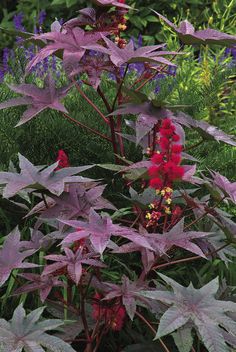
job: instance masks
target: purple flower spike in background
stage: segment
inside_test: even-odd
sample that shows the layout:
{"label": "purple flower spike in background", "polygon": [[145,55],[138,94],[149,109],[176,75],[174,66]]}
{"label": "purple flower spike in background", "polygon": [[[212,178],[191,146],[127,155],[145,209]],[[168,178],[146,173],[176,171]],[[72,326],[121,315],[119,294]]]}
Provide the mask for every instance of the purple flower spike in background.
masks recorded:
{"label": "purple flower spike in background", "polygon": [[9,67],[8,64],[9,59],[10,55],[10,49],[6,48],[4,48],[3,51],[3,68],[4,72],[7,72]]}
{"label": "purple flower spike in background", "polygon": [[4,78],[5,74],[3,70],[1,68],[0,71],[0,83],[4,81]]}
{"label": "purple flower spike in background", "polygon": [[138,37],[138,47],[142,47],[143,45],[143,38],[141,32]]}
{"label": "purple flower spike in background", "polygon": [[42,26],[45,21],[46,17],[46,11],[45,10],[41,10],[39,14],[38,21],[39,26]]}
{"label": "purple flower spike in background", "polygon": [[14,25],[16,30],[23,31],[24,33],[25,29],[25,28],[22,23],[24,18],[24,14],[21,12],[18,14],[14,15],[13,20]]}

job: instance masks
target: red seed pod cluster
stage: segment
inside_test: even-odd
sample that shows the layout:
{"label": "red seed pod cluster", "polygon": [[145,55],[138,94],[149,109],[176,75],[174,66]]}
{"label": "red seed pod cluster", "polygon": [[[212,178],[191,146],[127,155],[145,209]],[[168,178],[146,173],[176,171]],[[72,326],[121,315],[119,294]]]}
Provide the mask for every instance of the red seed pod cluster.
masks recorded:
{"label": "red seed pod cluster", "polygon": [[173,183],[174,181],[182,178],[184,174],[184,168],[180,166],[181,160],[182,145],[179,143],[180,138],[176,131],[176,128],[170,119],[164,119],[159,130],[159,137],[157,138],[156,145],[158,151],[152,151],[149,147],[147,154],[151,156],[152,165],[148,170],[150,179],[149,183],[150,187],[155,189],[156,193],[160,195],[160,199],[150,204],[149,209],[146,213],[146,227],[155,227],[161,217],[171,215],[170,223],[174,223],[179,216],[182,208],[171,207],[173,191]]}
{"label": "red seed pod cluster", "polygon": [[179,135],[176,133],[176,129],[174,125],[170,119],[164,119],[161,125],[159,132],[160,137],[157,142],[159,146],[160,151],[156,152],[152,155],[151,160],[153,164],[148,171],[150,178],[150,187],[160,191],[166,187],[172,188],[173,181],[177,180],[182,178],[184,174],[184,168],[180,166],[181,159],[182,145],[180,144],[176,144],[180,139]]}
{"label": "red seed pod cluster", "polygon": [[116,331],[120,331],[123,327],[126,315],[126,313],[125,309],[120,303],[120,302],[109,307],[105,307],[101,305],[101,299],[103,298],[101,294],[97,293],[94,296],[94,303],[92,304],[93,312],[93,318],[96,320],[104,321],[106,327],[109,329]]}
{"label": "red seed pod cluster", "polygon": [[181,218],[183,213],[183,211],[180,206],[176,205],[172,211],[170,223],[170,224],[172,228]]}
{"label": "red seed pod cluster", "polygon": [[68,167],[70,166],[69,159],[67,155],[63,150],[59,150],[58,153],[56,160],[57,161],[59,161],[58,166],[56,169],[57,170],[59,170],[63,168]]}

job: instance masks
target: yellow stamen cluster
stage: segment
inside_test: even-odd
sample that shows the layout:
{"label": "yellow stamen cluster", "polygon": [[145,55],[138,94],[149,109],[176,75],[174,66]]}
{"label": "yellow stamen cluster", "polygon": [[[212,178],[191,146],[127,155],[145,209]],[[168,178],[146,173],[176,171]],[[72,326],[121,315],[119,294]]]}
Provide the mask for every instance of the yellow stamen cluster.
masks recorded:
{"label": "yellow stamen cluster", "polygon": [[171,194],[173,193],[173,189],[169,187],[166,187],[161,190],[158,190],[157,188],[156,192],[157,196],[159,194],[161,194],[162,197],[167,196],[167,199],[170,199]]}
{"label": "yellow stamen cluster", "polygon": [[115,43],[118,44],[120,39],[119,35],[118,37],[117,35],[115,38]]}
{"label": "yellow stamen cluster", "polygon": [[121,24],[118,25],[118,29],[122,31],[125,31],[127,28],[128,27],[124,24],[119,23]]}
{"label": "yellow stamen cluster", "polygon": [[166,194],[165,189],[164,189],[160,191],[161,196],[165,196],[165,192]]}
{"label": "yellow stamen cluster", "polygon": [[166,207],[165,209],[165,213],[169,215],[171,214],[171,211],[169,207]]}

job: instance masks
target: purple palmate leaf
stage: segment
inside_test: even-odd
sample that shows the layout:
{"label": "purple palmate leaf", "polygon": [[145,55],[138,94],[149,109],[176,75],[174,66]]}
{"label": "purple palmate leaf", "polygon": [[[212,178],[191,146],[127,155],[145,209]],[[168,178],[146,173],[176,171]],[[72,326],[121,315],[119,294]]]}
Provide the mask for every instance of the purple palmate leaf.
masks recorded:
{"label": "purple palmate leaf", "polygon": [[26,352],[43,352],[46,350],[49,352],[75,352],[75,350],[67,343],[55,336],[46,333],[47,330],[56,330],[60,326],[64,325],[63,320],[53,319],[44,320],[40,319],[45,307],[41,307],[32,311],[27,316],[22,304],[20,304],[15,310],[11,320],[8,323],[5,319],[0,319],[0,341],[1,351],[8,352],[20,352],[23,350]]}
{"label": "purple palmate leaf", "polygon": [[97,89],[101,81],[102,74],[105,72],[110,72],[110,73],[114,71],[114,67],[110,60],[108,55],[98,54],[100,55],[94,55],[86,54],[83,59],[84,60],[79,61],[72,66],[73,67],[70,66],[66,68],[66,72],[70,78],[71,78],[79,74],[86,73],[88,77],[89,81],[90,84],[96,89]]}
{"label": "purple palmate leaf", "polygon": [[95,259],[95,254],[93,253],[83,254],[83,248],[79,248],[75,253],[69,248],[64,249],[66,255],[49,255],[45,256],[45,259],[57,262],[56,263],[48,265],[44,269],[42,275],[43,276],[51,274],[59,269],[66,268],[69,275],[72,280],[78,285],[82,274],[82,264],[86,264],[88,265],[102,267],[106,267],[103,263],[96,259]]}
{"label": "purple palmate leaf", "polygon": [[[150,245],[151,249],[155,254],[159,256],[166,255],[168,251],[173,247],[178,247],[184,249],[202,257],[207,258],[199,246],[193,242],[195,239],[204,238],[212,234],[210,232],[190,231],[184,231],[184,217],[168,232],[162,234],[154,233],[149,233],[143,229],[142,233]],[[122,246],[117,250],[113,252],[120,253],[126,253],[136,251],[141,251],[141,253],[147,255],[147,254],[143,253],[141,246],[137,245],[130,246],[126,244],[126,245]]]}
{"label": "purple palmate leaf", "polygon": [[108,245],[110,241],[112,235],[116,236],[120,236],[128,239],[132,242],[137,243],[141,246],[151,249],[149,244],[143,236],[139,235],[139,233],[133,229],[114,224],[109,216],[101,216],[92,209],[90,209],[89,222],[72,220],[68,221],[59,219],[57,219],[63,223],[80,230],[70,234],[64,239],[62,243],[71,243],[75,241],[79,240],[83,238],[89,237],[91,243],[94,248],[98,253],[102,254]]}
{"label": "purple palmate leaf", "polygon": [[80,15],[81,15],[88,19],[88,17],[91,21],[95,22],[96,18],[96,13],[95,9],[91,8],[84,8],[80,10],[79,11]]}
{"label": "purple palmate leaf", "polygon": [[228,196],[229,196],[232,201],[236,204],[236,182],[231,183],[226,177],[217,172],[211,172],[211,174],[213,178],[213,184],[218,187]]}
{"label": "purple palmate leaf", "polygon": [[206,237],[210,235],[210,232],[192,231],[184,231],[184,217],[169,231],[162,234],[147,234],[150,243],[157,254],[161,255],[166,254],[168,250],[175,246],[186,250],[196,254],[204,258],[206,258],[200,247],[192,241],[195,239]]}
{"label": "purple palmate leaf", "polygon": [[177,120],[178,118],[180,119],[180,123],[183,124],[188,127],[190,126],[198,131],[204,139],[214,139],[218,142],[223,142],[230,145],[235,146],[236,146],[236,140],[234,136],[231,136],[227,134],[221,130],[216,127],[209,124],[206,121],[198,120],[193,119],[192,117],[182,112],[179,112],[176,116]]}
{"label": "purple palmate leaf", "polygon": [[10,275],[11,271],[18,268],[33,268],[38,266],[37,264],[27,263],[23,263],[23,260],[28,257],[35,253],[35,250],[30,250],[22,251],[22,243],[20,240],[20,233],[18,229],[19,228],[15,228],[7,237],[4,242],[3,246],[0,250],[0,287],[4,284]]}
{"label": "purple palmate leaf", "polygon": [[93,185],[88,187],[84,184],[69,184],[68,190],[65,190],[59,197],[55,196],[51,196],[49,201],[47,201],[48,208],[45,206],[45,202],[41,201],[26,215],[29,216],[38,212],[41,212],[40,219],[50,218],[57,218],[70,219],[80,217],[87,218],[89,214],[91,208],[96,209],[110,209],[115,210],[116,208],[108,201],[101,196],[106,186],[102,185]]}
{"label": "purple palmate leaf", "polygon": [[63,191],[66,183],[73,182],[86,182],[91,180],[82,177],[76,176],[71,176],[79,173],[92,167],[93,166],[69,167],[54,171],[58,167],[58,162],[57,162],[46,168],[42,167],[36,167],[28,160],[23,156],[19,153],[19,164],[21,171],[19,174],[15,172],[0,172],[0,184],[5,185],[3,192],[3,197],[8,198],[12,197],[24,188],[45,189],[49,190],[53,194],[60,195]]}
{"label": "purple palmate leaf", "polygon": [[107,7],[111,6],[114,6],[126,9],[130,9],[131,7],[118,1],[114,0],[93,0],[93,2],[96,2],[94,3],[100,6],[106,6],[104,7],[109,6]]}
{"label": "purple palmate leaf", "polygon": [[236,146],[236,141],[234,137],[227,134],[221,130],[216,127],[209,124],[205,121],[192,119],[192,117],[182,112],[174,113],[168,109],[156,107],[150,102],[146,102],[139,104],[127,104],[121,107],[117,110],[112,113],[114,116],[122,114],[128,114],[139,115],[135,125],[136,133],[136,143],[138,144],[141,139],[149,132],[158,121],[165,118],[170,118],[175,124],[176,122],[176,127],[180,125],[195,129],[201,134],[204,139],[213,139],[219,142],[223,142],[230,145]]}
{"label": "purple palmate leaf", "polygon": [[135,282],[131,282],[125,275],[122,277],[122,281],[121,285],[118,285],[110,283],[102,283],[103,287],[103,289],[106,293],[104,299],[105,300],[110,300],[117,297],[121,297],[123,305],[124,305],[128,315],[129,315],[130,319],[133,320],[136,310],[137,305],[140,301],[141,302],[147,306],[149,306],[148,304],[148,300],[144,299],[143,295],[139,295],[139,292],[145,289],[145,286],[147,289],[147,285],[143,282],[139,281]]}
{"label": "purple palmate leaf", "polygon": [[61,89],[56,89],[54,79],[49,75],[45,81],[45,88],[40,88],[35,85],[31,84],[21,84],[17,86],[9,85],[9,88],[16,93],[24,95],[24,97],[14,98],[0,104],[0,109],[3,109],[16,106],[23,105],[30,105],[24,113],[22,117],[16,126],[19,126],[31,120],[35,116],[44,110],[48,108],[67,113],[66,109],[60,101],[67,93],[70,87],[59,88]]}
{"label": "purple palmate leaf", "polygon": [[189,182],[193,184],[202,184],[205,182],[200,178],[193,175],[196,173],[196,164],[192,165],[182,165],[182,166],[184,169],[184,174],[182,178],[183,181]]}
{"label": "purple palmate leaf", "polygon": [[[148,273],[150,270],[155,261],[155,257],[154,252],[135,243],[131,242],[123,245],[113,250],[113,253],[121,253],[119,254],[126,253],[130,253],[138,251],[141,253],[141,258],[143,266],[144,273]],[[140,227],[139,232],[144,236],[146,236],[147,241],[148,239],[148,232],[142,227]]]}
{"label": "purple palmate leaf", "polygon": [[60,50],[63,50],[63,63],[66,71],[72,71],[73,66],[77,64],[77,62],[81,60],[84,55],[86,50],[84,47],[86,45],[90,45],[96,43],[101,37],[101,33],[86,32],[82,29],[78,27],[73,27],[71,28],[67,26],[67,29],[63,30],[60,32],[55,32],[55,31],[37,35],[36,35],[30,39],[35,40],[47,40],[53,43],[48,44],[38,52],[36,56],[30,61],[26,68],[28,72],[36,65],[44,59],[49,56]]}
{"label": "purple palmate leaf", "polygon": [[151,131],[154,126],[159,121],[168,118],[172,120],[178,130],[178,133],[181,137],[181,143],[184,144],[184,134],[183,130],[179,124],[186,126],[190,126],[189,125],[184,117],[180,116],[176,117],[173,112],[168,109],[154,106],[151,102],[144,102],[140,104],[134,104],[132,103],[121,106],[120,108],[112,113],[114,116],[122,114],[129,114],[138,115],[137,119],[134,127],[136,135],[136,144],[139,144],[142,139]]}
{"label": "purple palmate leaf", "polygon": [[46,249],[52,242],[53,241],[49,239],[47,235],[46,237],[41,231],[37,230],[30,229],[31,235],[31,237],[29,241],[21,241],[21,249],[24,250],[32,249],[38,251],[36,250],[42,249]]}
{"label": "purple palmate leaf", "polygon": [[187,44],[216,44],[225,46],[232,45],[236,45],[236,36],[227,34],[219,31],[208,28],[208,29],[196,31],[193,26],[189,21],[185,20],[180,23],[179,28],[175,25],[165,17],[153,10],[168,26],[172,28],[176,33],[179,37],[182,43]]}
{"label": "purple palmate leaf", "polygon": [[95,9],[91,8],[85,8],[78,11],[80,15],[78,17],[74,18],[71,19],[65,22],[61,27],[61,31],[65,33],[66,33],[66,31],[73,29],[73,28],[83,26],[88,25],[92,26],[96,24],[96,13]]}
{"label": "purple palmate leaf", "polygon": [[168,55],[175,55],[181,53],[162,51],[158,52],[158,49],[163,48],[165,44],[150,46],[143,47],[135,49],[133,41],[130,41],[124,48],[120,48],[113,42],[104,36],[102,34],[102,37],[107,46],[107,49],[103,46],[97,44],[93,45],[86,45],[84,48],[94,50],[99,52],[104,53],[109,55],[112,62],[115,66],[120,67],[125,64],[133,63],[138,62],[155,62],[166,65],[175,66],[172,62],[168,60],[163,58],[163,56]]}
{"label": "purple palmate leaf", "polygon": [[[235,336],[235,332],[236,322],[226,313],[236,313],[236,303],[228,301],[215,300],[215,295],[219,288],[218,277],[199,289],[195,289],[191,283],[187,288],[182,286],[172,279],[164,275],[159,273],[161,277],[168,285],[172,287],[173,292],[167,292],[158,290],[140,292],[140,294],[147,298],[155,300],[168,304],[170,306],[161,318],[156,336],[156,339],[169,334],[180,328],[185,327],[187,323],[196,329],[209,352],[225,352],[230,350],[225,342],[224,337],[225,332],[234,336]],[[230,339],[225,340],[231,344]]]}
{"label": "purple palmate leaf", "polygon": [[42,302],[44,302],[48,296],[53,287],[59,286],[64,288],[65,284],[63,282],[58,279],[58,277],[51,275],[43,276],[43,275],[28,273],[21,273],[23,274],[18,274],[18,276],[22,277],[30,281],[31,281],[31,283],[27,283],[23,285],[14,292],[14,295],[17,295],[25,293],[32,292],[36,290],[39,290],[40,294],[40,298]]}

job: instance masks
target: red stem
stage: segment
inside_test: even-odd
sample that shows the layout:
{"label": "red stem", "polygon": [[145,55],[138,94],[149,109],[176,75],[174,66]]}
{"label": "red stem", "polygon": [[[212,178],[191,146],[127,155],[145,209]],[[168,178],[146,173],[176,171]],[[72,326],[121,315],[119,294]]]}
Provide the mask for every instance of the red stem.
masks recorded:
{"label": "red stem", "polygon": [[209,210],[206,210],[205,213],[200,216],[196,219],[194,220],[189,224],[185,226],[184,230],[188,229],[190,227],[202,219],[209,213],[219,205],[226,197],[227,196],[222,197],[213,207],[209,208]]}
{"label": "red stem", "polygon": [[[155,266],[150,270],[153,270],[163,268],[172,265],[187,262],[196,260],[200,259],[204,259],[203,257],[199,256],[194,256],[190,257],[177,260],[170,262],[165,263]],[[229,243],[223,245],[217,249],[211,252],[206,253],[206,256],[210,256],[214,254],[223,249],[229,245]]]}
{"label": "red stem", "polygon": [[67,119],[80,126],[83,128],[84,128],[93,133],[104,139],[105,139],[110,142],[112,141],[111,139],[98,131],[93,129],[77,120],[68,115],[69,114],[63,113],[63,116],[67,118]]}
{"label": "red stem", "polygon": [[111,139],[112,144],[113,148],[113,151],[115,155],[115,160],[118,165],[120,162],[120,161],[117,156],[118,154],[117,144],[116,140],[116,136],[114,120],[113,116],[109,116],[110,123]]}
{"label": "red stem", "polygon": [[89,97],[87,97],[87,96],[79,86],[76,81],[73,80],[74,83],[78,91],[81,95],[88,103],[100,116],[104,121],[107,124],[109,124],[109,121],[96,105],[91,101]]}
{"label": "red stem", "polygon": [[111,113],[112,111],[112,109],[109,103],[101,89],[100,86],[99,86],[97,90],[98,94],[99,94],[103,101],[105,106],[106,106],[108,113]]}
{"label": "red stem", "polygon": [[[119,143],[120,149],[120,153],[122,157],[125,156],[124,147],[123,139],[121,135],[117,135]],[[117,117],[117,122],[116,131],[119,133],[123,132],[122,131],[122,117],[123,116],[119,115]]]}
{"label": "red stem", "polygon": [[[142,314],[137,311],[136,312],[135,314],[149,327],[149,329],[154,333],[152,334],[156,335],[156,331],[152,326],[146,319]],[[170,351],[163,341],[161,340],[163,339],[159,339],[160,342],[162,346],[165,351],[166,352],[170,352]]]}

